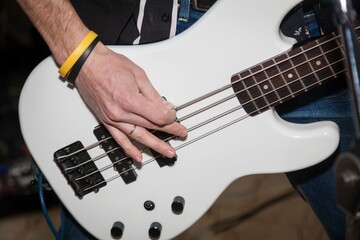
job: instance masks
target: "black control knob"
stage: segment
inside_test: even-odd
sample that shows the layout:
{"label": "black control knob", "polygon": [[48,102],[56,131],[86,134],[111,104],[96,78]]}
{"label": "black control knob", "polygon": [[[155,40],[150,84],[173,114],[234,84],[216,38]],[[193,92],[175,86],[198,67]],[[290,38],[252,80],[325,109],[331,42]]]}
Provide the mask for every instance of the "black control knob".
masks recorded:
{"label": "black control knob", "polygon": [[124,224],[120,222],[118,222],[118,221],[114,223],[111,229],[111,236],[115,239],[120,239],[122,236],[124,229]]}
{"label": "black control knob", "polygon": [[185,202],[184,198],[180,196],[176,196],[178,197],[175,197],[171,205],[172,211],[176,214],[180,214],[182,213],[184,208]]}
{"label": "black control knob", "polygon": [[152,211],[155,207],[155,203],[152,201],[148,200],[144,202],[144,208],[148,211]]}
{"label": "black control knob", "polygon": [[148,232],[150,237],[153,239],[156,239],[160,237],[162,228],[161,224],[157,222],[153,222],[150,227]]}

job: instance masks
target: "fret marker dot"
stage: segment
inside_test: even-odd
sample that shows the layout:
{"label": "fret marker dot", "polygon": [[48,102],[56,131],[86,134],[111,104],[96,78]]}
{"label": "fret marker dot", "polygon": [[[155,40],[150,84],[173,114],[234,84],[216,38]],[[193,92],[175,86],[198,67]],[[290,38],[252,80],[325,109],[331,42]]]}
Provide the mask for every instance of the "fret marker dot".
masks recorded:
{"label": "fret marker dot", "polygon": [[289,79],[293,78],[293,74],[291,73],[290,72],[287,76],[289,77],[287,78],[291,78]]}
{"label": "fret marker dot", "polygon": [[266,85],[263,85],[264,90],[266,90],[270,87],[269,86],[265,84]]}
{"label": "fret marker dot", "polygon": [[321,61],[319,60],[317,60],[316,63],[317,66],[321,65]]}

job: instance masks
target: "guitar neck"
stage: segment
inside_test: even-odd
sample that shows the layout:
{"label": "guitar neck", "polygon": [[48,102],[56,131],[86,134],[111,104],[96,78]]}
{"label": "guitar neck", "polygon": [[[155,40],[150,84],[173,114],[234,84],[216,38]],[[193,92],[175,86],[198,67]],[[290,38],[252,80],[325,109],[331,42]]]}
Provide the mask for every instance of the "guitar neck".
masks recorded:
{"label": "guitar neck", "polygon": [[[243,108],[250,116],[254,116],[280,104],[330,80],[336,78],[345,72],[345,59],[342,49],[340,36],[333,33],[323,36],[275,57],[243,71],[233,75],[231,80],[234,91]],[[356,29],[357,34],[360,29]]]}

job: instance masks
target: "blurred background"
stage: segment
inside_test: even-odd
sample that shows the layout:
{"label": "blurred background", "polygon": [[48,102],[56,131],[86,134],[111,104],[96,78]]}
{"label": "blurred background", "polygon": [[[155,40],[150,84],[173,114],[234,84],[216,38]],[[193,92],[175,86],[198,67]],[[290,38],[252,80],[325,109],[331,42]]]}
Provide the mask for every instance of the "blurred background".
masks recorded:
{"label": "blurred background", "polygon": [[[39,62],[50,54],[46,46],[37,32],[17,5],[14,0],[0,0],[0,7],[0,123],[0,239],[5,240],[21,239],[26,240],[54,239],[42,215],[37,195],[37,189],[36,184],[32,184],[33,178],[30,161],[31,157],[22,138],[19,126],[17,107],[20,91],[29,73]],[[219,198],[211,209],[193,226],[175,239],[277,239],[327,239],[324,231],[317,219],[303,200],[292,188],[283,174],[275,174],[273,175],[262,175],[245,177],[233,183]],[[45,196],[51,217],[57,227],[60,223],[61,205],[53,192],[47,192]]]}
{"label": "blurred background", "polygon": [[[35,66],[43,59],[49,55],[49,51],[39,35],[33,27],[15,1],[11,0],[1,0],[0,5],[0,104],[0,194],[0,233],[1,239],[41,239],[40,235],[32,237],[25,237],[21,232],[21,228],[28,229],[30,225],[22,226],[20,222],[26,220],[28,216],[39,211],[40,207],[37,195],[37,189],[36,184],[32,184],[33,177],[31,167],[30,156],[22,138],[19,126],[18,113],[18,100],[21,89],[28,75]],[[49,201],[49,206],[59,206],[57,199],[53,193],[47,193]],[[10,221],[17,217],[18,221],[12,222]],[[47,236],[52,236],[47,232]]]}

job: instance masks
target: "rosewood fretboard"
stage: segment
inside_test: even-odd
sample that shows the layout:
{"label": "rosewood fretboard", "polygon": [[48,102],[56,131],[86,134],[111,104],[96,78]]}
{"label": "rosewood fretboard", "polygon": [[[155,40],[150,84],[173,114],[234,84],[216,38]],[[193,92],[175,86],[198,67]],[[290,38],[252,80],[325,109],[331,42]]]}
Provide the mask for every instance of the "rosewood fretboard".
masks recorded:
{"label": "rosewood fretboard", "polygon": [[[243,108],[249,115],[254,116],[305,92],[314,87],[321,85],[326,81],[333,79],[345,72],[345,60],[341,45],[341,40],[339,36],[334,34],[329,34],[307,43],[259,64],[232,76],[231,80],[234,91]],[[358,36],[360,30],[356,30]]]}

